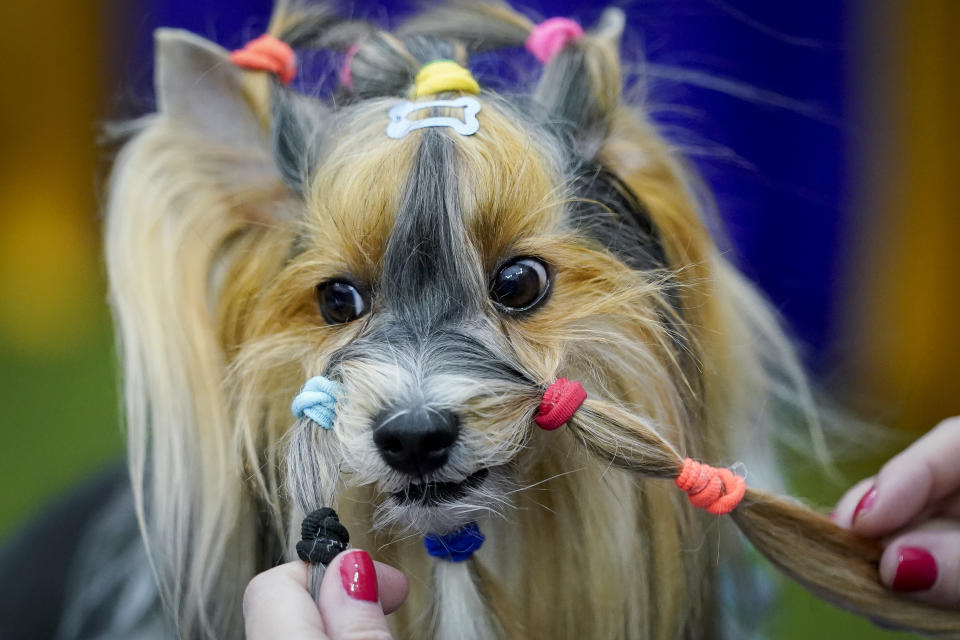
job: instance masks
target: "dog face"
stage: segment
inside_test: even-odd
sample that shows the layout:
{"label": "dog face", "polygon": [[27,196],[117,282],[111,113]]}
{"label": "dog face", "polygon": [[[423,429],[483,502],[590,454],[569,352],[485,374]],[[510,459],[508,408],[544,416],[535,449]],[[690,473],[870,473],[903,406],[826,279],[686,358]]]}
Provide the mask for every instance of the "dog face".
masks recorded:
{"label": "dog face", "polygon": [[[332,437],[322,450],[346,486],[371,486],[377,494],[376,528],[403,525],[422,532],[452,530],[488,511],[501,512],[519,483],[541,480],[526,472],[547,452],[530,445],[531,412],[544,385],[562,370],[604,383],[606,394],[634,386],[628,378],[660,376],[649,390],[662,396],[645,402],[650,412],[656,411],[676,378],[677,313],[667,302],[671,281],[660,240],[648,213],[626,186],[598,164],[584,161],[548,125],[494,100],[484,102],[481,130],[465,137],[449,129],[424,129],[398,141],[383,135],[383,111],[364,106],[357,114],[342,113],[324,142],[326,157],[297,162],[318,167],[308,180],[296,252],[273,281],[254,315],[272,315],[256,342],[280,335],[306,343],[303,371],[338,378],[346,389]],[[252,358],[244,365],[258,370],[263,364]],[[647,367],[637,372],[636,357]]]}

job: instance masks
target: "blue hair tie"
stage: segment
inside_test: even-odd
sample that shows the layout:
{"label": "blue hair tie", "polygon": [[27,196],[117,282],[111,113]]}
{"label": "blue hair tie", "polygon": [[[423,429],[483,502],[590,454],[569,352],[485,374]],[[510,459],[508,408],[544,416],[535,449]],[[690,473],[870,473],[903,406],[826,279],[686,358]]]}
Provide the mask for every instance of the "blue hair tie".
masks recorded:
{"label": "blue hair tie", "polygon": [[294,399],[291,406],[292,413],[298,419],[306,417],[318,424],[322,428],[328,430],[332,429],[335,416],[335,408],[338,397],[342,391],[342,385],[325,377],[318,376],[309,379]]}
{"label": "blue hair tie", "polygon": [[428,555],[452,562],[461,562],[469,559],[483,544],[485,537],[480,531],[476,522],[471,522],[459,530],[446,535],[426,534],[424,542]]}

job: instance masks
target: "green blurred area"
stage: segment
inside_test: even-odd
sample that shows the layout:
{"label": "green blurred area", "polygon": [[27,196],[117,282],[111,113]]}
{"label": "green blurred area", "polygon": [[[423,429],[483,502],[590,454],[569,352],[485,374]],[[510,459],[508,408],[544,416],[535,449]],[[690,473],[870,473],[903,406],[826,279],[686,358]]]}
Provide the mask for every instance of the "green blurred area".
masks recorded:
{"label": "green blurred area", "polygon": [[0,436],[0,449],[3,453],[0,481],[4,489],[0,494],[0,539],[5,538],[17,523],[33,514],[49,499],[123,455],[112,330],[105,304],[86,321],[77,338],[59,349],[37,353],[0,335],[0,404],[5,410]]}
{"label": "green blurred area", "polygon": [[812,596],[794,583],[785,583],[782,595],[782,604],[772,614],[772,619],[768,631],[768,637],[774,640],[809,640],[813,638],[821,638],[827,640],[900,640],[920,639],[912,634],[881,630],[868,621],[848,614]]}

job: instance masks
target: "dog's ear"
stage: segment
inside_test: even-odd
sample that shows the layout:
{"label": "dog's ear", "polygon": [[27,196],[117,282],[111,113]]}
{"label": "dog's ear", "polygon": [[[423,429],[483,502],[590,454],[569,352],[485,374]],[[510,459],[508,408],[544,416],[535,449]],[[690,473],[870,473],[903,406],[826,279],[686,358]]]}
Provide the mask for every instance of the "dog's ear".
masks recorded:
{"label": "dog's ear", "polygon": [[[242,70],[230,61],[228,52],[218,45],[187,31],[160,28],[156,33],[156,68],[155,81],[159,113],[200,140],[234,151],[236,179],[247,180],[256,169],[282,180],[300,194],[315,164],[315,155],[330,110],[320,101],[291,91],[263,75]],[[268,158],[271,154],[274,161],[254,166],[254,160]],[[236,166],[243,159],[244,166]]]}
{"label": "dog's ear", "polygon": [[544,71],[533,95],[534,102],[545,109],[551,123],[567,129],[566,133],[572,138],[578,154],[590,160],[597,153],[609,131],[613,115],[619,103],[622,86],[619,50],[625,19],[623,12],[616,8],[607,8],[596,27],[580,39],[567,46],[545,65]]}
{"label": "dog's ear", "polygon": [[155,84],[159,113],[203,139],[236,148],[269,148],[269,138],[263,118],[266,111],[266,91],[256,92],[244,79],[245,72],[230,62],[228,52],[218,45],[187,31],[172,29],[158,29],[155,34],[156,52]]}

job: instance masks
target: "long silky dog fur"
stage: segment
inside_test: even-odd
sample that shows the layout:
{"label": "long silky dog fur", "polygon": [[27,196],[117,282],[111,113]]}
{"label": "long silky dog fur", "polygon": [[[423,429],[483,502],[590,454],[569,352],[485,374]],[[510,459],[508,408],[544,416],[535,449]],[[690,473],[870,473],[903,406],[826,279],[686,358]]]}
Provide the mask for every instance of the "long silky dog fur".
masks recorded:
{"label": "long silky dog fur", "polygon": [[[619,48],[624,14],[613,8],[582,38],[567,45],[526,88],[481,92],[481,128],[473,137],[429,128],[395,141],[384,134],[387,109],[406,97],[421,64],[440,57],[467,63],[473,53],[522,45],[534,24],[500,2],[446,4],[426,11],[391,33],[339,16],[329,5],[279,1],[268,31],[298,49],[343,51],[358,44],[351,66],[353,86],[327,99],[285,87],[266,74],[235,68],[221,47],[182,31],[157,32],[157,113],[140,121],[116,160],[106,208],[106,255],[122,359],[133,496],[145,548],[169,625],[156,633],[191,638],[241,637],[241,592],[254,574],[293,556],[299,518],[320,505],[336,506],[357,545],[408,573],[412,587],[408,603],[392,617],[398,638],[608,638],[667,639],[719,637],[733,618],[751,618],[747,586],[720,593],[747,560],[729,521],[778,567],[823,598],[886,623],[957,638],[958,615],[901,599],[882,589],[875,571],[880,552],[799,503],[761,491],[782,491],[773,450],[784,421],[820,440],[816,411],[800,365],[769,306],[724,256],[708,229],[707,206],[682,156],[654,129],[641,104],[624,99]],[[391,497],[411,480],[383,463],[371,438],[371,422],[385,410],[400,411],[411,404],[459,412],[464,428],[448,463],[429,480],[455,482],[484,467],[491,470],[485,483],[454,503],[431,507],[400,504]],[[751,488],[740,508],[724,519],[694,511],[670,481],[685,456],[723,465],[744,462]],[[536,256],[550,266],[550,298],[527,315],[504,315],[488,299],[490,275],[511,256]],[[292,421],[288,404],[305,379],[325,372],[342,380],[345,392],[332,433]],[[567,427],[547,434],[530,420],[545,385],[560,375],[583,381],[591,397]],[[350,324],[326,325],[316,305],[315,286],[345,274],[370,291],[371,312]],[[422,534],[451,528],[477,519],[488,540],[471,561],[452,565],[425,556]]]}

